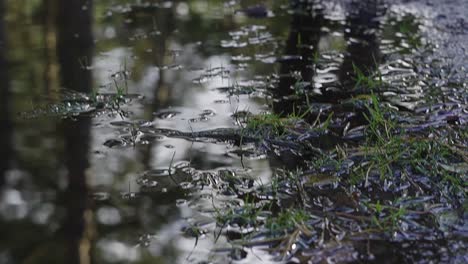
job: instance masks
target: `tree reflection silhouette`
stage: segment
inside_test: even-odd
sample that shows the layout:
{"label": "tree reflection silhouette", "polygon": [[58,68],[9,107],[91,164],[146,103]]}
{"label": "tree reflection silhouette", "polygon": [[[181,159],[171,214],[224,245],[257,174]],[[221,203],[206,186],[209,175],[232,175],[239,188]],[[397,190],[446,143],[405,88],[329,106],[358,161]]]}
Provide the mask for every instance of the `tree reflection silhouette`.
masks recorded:
{"label": "tree reflection silhouette", "polygon": [[[68,184],[65,195],[66,216],[62,227],[67,243],[67,254],[69,262],[83,264],[91,262],[91,228],[92,212],[89,208],[89,192],[86,179],[86,170],[89,166],[88,156],[90,140],[91,117],[78,117],[77,120],[68,119],[63,121],[63,130],[65,142],[65,164],[68,171]],[[93,38],[91,25],[92,21],[92,2],[85,0],[59,0],[57,21],[58,35],[57,48],[61,83],[61,87],[79,92],[90,93],[92,85],[92,79],[91,72],[80,62],[92,59]]]}
{"label": "tree reflection silhouette", "polygon": [[12,147],[11,143],[12,135],[12,124],[10,114],[10,102],[11,98],[8,73],[7,71],[8,67],[5,55],[7,49],[6,44],[4,20],[5,8],[3,0],[0,0],[0,80],[2,81],[2,85],[0,88],[0,155],[0,187],[5,183],[5,173],[9,168],[12,152]]}
{"label": "tree reflection silhouette", "polygon": [[285,99],[295,93],[293,87],[298,81],[311,82],[314,74],[313,64],[315,55],[318,51],[318,44],[322,35],[321,28],[324,23],[324,18],[322,13],[318,10],[312,9],[312,5],[305,3],[298,3],[293,8],[294,12],[290,26],[290,31],[286,42],[286,46],[284,52],[284,57],[280,63],[280,78],[278,88],[273,91],[275,100],[273,104],[273,108],[274,112],[285,116],[296,112],[295,108],[305,101],[303,97],[298,100]]}
{"label": "tree reflection silhouette", "polygon": [[379,40],[377,33],[380,24],[377,17],[383,15],[379,13],[386,10],[381,7],[380,1],[370,0],[363,0],[365,1],[353,2],[348,9],[348,15],[346,19],[345,39],[347,44],[344,60],[340,69],[339,79],[342,84],[345,91],[353,89],[356,83],[354,67],[360,70],[366,75],[370,74],[378,65],[381,55],[379,49]]}
{"label": "tree reflection silhouette", "polygon": [[[380,1],[368,0],[364,1],[352,1],[347,7],[344,25],[334,22],[324,15],[324,9],[320,1],[312,1],[306,2],[294,1],[290,2],[293,11],[289,34],[286,43],[283,56],[280,60],[280,73],[278,86],[273,89],[273,112],[283,116],[304,114],[303,118],[309,122],[315,122],[319,117],[321,122],[325,121],[329,114],[350,122],[352,127],[362,124],[366,121],[361,113],[353,113],[349,119],[339,103],[340,102],[366,90],[355,89],[356,83],[355,68],[361,70],[366,76],[372,73],[378,66],[381,56],[379,49],[379,39],[378,35],[380,23],[378,18],[383,15],[385,10]],[[342,62],[337,69],[327,69],[327,74],[337,79],[326,83],[321,83],[313,78],[320,79],[319,67],[327,67],[328,62],[323,65],[319,62],[323,52],[320,48],[322,41],[328,33],[324,28],[340,27],[344,32],[344,40],[346,44],[342,61],[338,59],[332,62]],[[321,137],[315,144],[323,148],[330,148],[337,144],[337,137]],[[289,167],[299,166],[303,159],[294,158],[294,155],[282,155],[283,162],[287,163]],[[325,103],[331,105],[331,110],[325,114],[321,111],[311,111],[310,106],[316,103]],[[331,126],[334,133],[341,134],[347,122],[343,122]],[[340,50],[333,50],[335,53]]]}

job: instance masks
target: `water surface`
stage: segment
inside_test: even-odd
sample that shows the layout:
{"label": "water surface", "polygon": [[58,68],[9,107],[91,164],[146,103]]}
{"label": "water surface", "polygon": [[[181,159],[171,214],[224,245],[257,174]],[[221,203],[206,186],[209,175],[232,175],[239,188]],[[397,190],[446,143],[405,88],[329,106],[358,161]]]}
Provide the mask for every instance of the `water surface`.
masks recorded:
{"label": "water surface", "polygon": [[[260,189],[273,183],[282,172],[309,171],[317,160],[316,156],[256,142],[240,141],[232,136],[175,136],[165,130],[188,134],[217,129],[240,129],[249,116],[268,112],[283,117],[299,115],[309,124],[326,122],[331,112],[330,135],[313,142],[314,147],[327,151],[343,146],[359,146],[362,142],[362,127],[366,125],[365,104],[371,93],[359,79],[359,75],[378,76],[386,85],[375,90],[383,105],[396,111],[398,121],[409,126],[411,132],[429,129],[465,130],[458,139],[466,152],[467,101],[466,4],[461,1],[238,1],[66,1],[49,0],[45,1],[1,1],[0,50],[0,141],[0,263],[214,263],[301,262],[337,262],[382,261],[386,263],[427,261],[461,263],[467,262],[466,185],[457,194],[447,191],[413,195],[403,192],[405,182],[372,187],[334,185],[336,178],[312,179],[311,208],[325,213],[338,207],[325,205],[340,199],[344,191],[363,192],[370,202],[391,200],[402,194],[426,203],[424,210],[439,208],[442,213],[432,213],[433,225],[412,215],[399,227],[401,232],[387,233],[362,238],[358,235],[342,240],[340,228],[360,229],[345,221],[334,223],[322,214],[310,225],[327,231],[298,239],[292,251],[270,250],[274,245],[249,246],[232,243],[262,228],[254,225],[241,225],[234,220],[223,226],[219,220],[245,208],[251,193],[260,201],[270,199]],[[260,220],[296,203],[286,195],[276,207],[257,216]],[[335,186],[323,194],[316,186]]]}

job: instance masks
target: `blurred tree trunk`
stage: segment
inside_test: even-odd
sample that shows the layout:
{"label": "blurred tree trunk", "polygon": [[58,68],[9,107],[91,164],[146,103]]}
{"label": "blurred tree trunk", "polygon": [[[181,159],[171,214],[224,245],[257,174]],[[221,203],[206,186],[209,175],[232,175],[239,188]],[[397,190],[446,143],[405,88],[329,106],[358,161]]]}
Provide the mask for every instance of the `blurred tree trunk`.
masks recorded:
{"label": "blurred tree trunk", "polygon": [[57,16],[57,5],[59,0],[44,0],[43,5],[44,12],[42,12],[43,22],[44,53],[44,88],[46,93],[51,97],[58,89],[59,83],[58,76],[57,53],[56,55],[57,43],[57,29],[55,20]]}
{"label": "blurred tree trunk", "polygon": [[0,87],[0,187],[5,183],[5,172],[9,169],[12,153],[12,123],[10,114],[11,112],[11,97],[9,83],[8,67],[7,63],[6,54],[7,48],[6,43],[4,19],[5,9],[4,1],[0,0],[0,79],[2,83]]}
{"label": "blurred tree trunk", "polygon": [[58,16],[57,24],[58,32],[58,41],[57,46],[59,63],[61,67],[60,72],[62,88],[70,89],[81,92],[91,92],[92,77],[86,66],[89,66],[92,59],[93,46],[92,25],[92,0],[60,0],[57,8]]}
{"label": "blurred tree trunk", "polygon": [[[63,128],[65,140],[65,164],[68,171],[68,185],[65,196],[65,204],[67,213],[63,228],[68,246],[67,256],[71,263],[87,264],[91,262],[91,229],[92,212],[89,208],[90,204],[86,175],[86,171],[89,166],[88,156],[89,152],[91,117],[78,117],[77,121],[69,119],[63,121]],[[61,87],[75,91],[87,93],[91,91],[92,83],[91,73],[86,67],[91,62],[93,49],[92,23],[92,11],[91,0],[59,0],[57,22],[58,34],[57,51],[60,68]]]}

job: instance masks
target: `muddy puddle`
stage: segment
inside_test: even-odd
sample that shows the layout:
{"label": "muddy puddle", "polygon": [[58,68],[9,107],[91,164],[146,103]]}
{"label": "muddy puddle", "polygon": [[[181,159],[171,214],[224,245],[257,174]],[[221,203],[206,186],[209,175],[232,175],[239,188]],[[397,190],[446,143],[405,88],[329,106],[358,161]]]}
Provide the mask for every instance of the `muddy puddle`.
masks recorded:
{"label": "muddy puddle", "polygon": [[175,1],[67,1],[50,0],[44,1],[2,1],[0,36],[0,97],[0,263],[442,263],[468,263],[467,186],[468,175],[467,6],[463,1],[217,1],[213,0]]}

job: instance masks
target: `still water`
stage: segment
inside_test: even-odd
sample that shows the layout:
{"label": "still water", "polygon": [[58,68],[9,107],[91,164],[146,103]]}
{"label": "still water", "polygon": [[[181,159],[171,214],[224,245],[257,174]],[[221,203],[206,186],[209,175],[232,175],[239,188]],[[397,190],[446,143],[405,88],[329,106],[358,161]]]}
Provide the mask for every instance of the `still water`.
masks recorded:
{"label": "still water", "polygon": [[[0,143],[0,263],[260,263],[302,261],[347,263],[359,261],[356,252],[367,251],[368,256],[360,261],[406,262],[429,261],[462,263],[466,261],[467,236],[466,213],[439,222],[441,229],[457,235],[443,237],[374,238],[377,244],[361,243],[356,250],[347,242],[318,251],[312,246],[298,253],[302,257],[279,258],[263,247],[236,247],[230,242],[250,232],[236,226],[223,227],[215,220],[245,202],[243,194],[270,183],[277,171],[308,167],[310,156],[233,139],[234,135],[189,136],[204,131],[229,131],[240,128],[246,116],[268,112],[284,116],[308,112],[303,116],[309,123],[325,121],[329,112],[336,112],[330,130],[341,131],[345,139],[357,139],[366,120],[348,100],[359,96],[359,73],[368,74],[378,71],[382,80],[391,84],[381,97],[387,104],[401,113],[400,119],[407,123],[437,128],[442,114],[431,115],[431,111],[444,108],[457,125],[467,128],[467,4],[464,0],[440,2],[436,1],[228,1],[205,0],[169,1],[134,0],[8,1],[2,0],[0,31]],[[316,148],[334,149],[340,140],[327,136]],[[464,196],[458,202],[466,209]]]}

